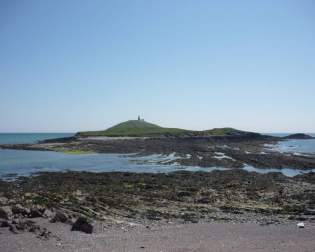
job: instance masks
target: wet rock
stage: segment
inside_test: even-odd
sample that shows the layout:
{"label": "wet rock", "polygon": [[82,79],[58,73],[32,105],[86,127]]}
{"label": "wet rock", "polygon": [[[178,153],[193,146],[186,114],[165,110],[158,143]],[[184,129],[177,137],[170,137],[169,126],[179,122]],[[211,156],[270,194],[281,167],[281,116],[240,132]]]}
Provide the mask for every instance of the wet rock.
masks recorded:
{"label": "wet rock", "polygon": [[17,204],[13,206],[12,209],[12,213],[14,214],[26,216],[30,215],[30,209],[23,207],[21,204]]}
{"label": "wet rock", "polygon": [[0,205],[6,205],[8,203],[8,199],[5,197],[0,197]]}
{"label": "wet rock", "polygon": [[28,217],[30,218],[34,218],[43,217],[43,213],[45,210],[45,209],[41,207],[35,206],[36,207],[32,207],[30,210],[30,213]]}
{"label": "wet rock", "polygon": [[9,224],[9,229],[12,233],[17,234],[19,233],[15,225]]}
{"label": "wet rock", "polygon": [[160,212],[152,209],[149,209],[149,211],[148,209],[144,215],[144,217],[145,217],[149,220],[153,220],[157,221],[162,219],[161,214]]}
{"label": "wet rock", "polygon": [[205,204],[209,204],[211,202],[209,198],[205,197],[203,197],[198,199],[197,198],[196,203]]}
{"label": "wet rock", "polygon": [[27,231],[34,232],[39,229],[39,226],[36,225],[35,222],[34,222],[30,220],[18,220],[16,224],[15,223],[15,228],[16,226],[17,230],[22,231]]}
{"label": "wet rock", "polygon": [[181,191],[177,193],[177,197],[181,198],[182,197],[187,197],[191,196],[192,193],[187,191]]}
{"label": "wet rock", "polygon": [[197,223],[199,222],[199,220],[198,216],[197,216],[193,213],[186,213],[182,214],[181,218],[186,222]]}
{"label": "wet rock", "polygon": [[315,215],[315,209],[313,209],[307,208],[309,209],[305,209],[304,212],[305,215]]}
{"label": "wet rock", "polygon": [[85,233],[90,234],[93,232],[93,226],[89,221],[87,218],[83,217],[79,217],[72,226],[71,232],[72,231],[80,231]]}
{"label": "wet rock", "polygon": [[2,219],[1,221],[0,219],[0,227],[3,227],[1,228],[5,227],[9,227],[9,222],[6,220]]}
{"label": "wet rock", "polygon": [[305,216],[296,216],[294,219],[298,221],[306,221],[308,218]]}
{"label": "wet rock", "polygon": [[47,218],[51,218],[54,217],[54,213],[50,210],[49,209],[45,209],[44,214],[43,212],[43,217]]}
{"label": "wet rock", "polygon": [[68,221],[69,217],[64,213],[60,211],[57,211],[54,216],[50,221],[52,223],[60,222],[62,223],[66,223]]}
{"label": "wet rock", "polygon": [[51,237],[51,232],[49,231],[45,228],[41,229],[37,237],[38,238],[42,239],[47,240]]}
{"label": "wet rock", "polygon": [[4,207],[0,207],[0,218],[4,219],[8,219],[12,218],[12,211],[10,206],[2,206]]}

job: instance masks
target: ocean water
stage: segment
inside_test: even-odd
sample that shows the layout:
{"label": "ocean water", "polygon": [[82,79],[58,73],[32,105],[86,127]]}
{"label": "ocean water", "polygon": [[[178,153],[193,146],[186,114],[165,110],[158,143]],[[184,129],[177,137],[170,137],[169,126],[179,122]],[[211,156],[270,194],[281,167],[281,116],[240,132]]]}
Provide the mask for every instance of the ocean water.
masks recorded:
{"label": "ocean water", "polygon": [[[289,140],[281,141],[274,145],[265,145],[272,150],[278,151],[284,153],[282,152],[294,153],[298,155],[301,154],[315,154],[315,139],[305,139],[299,140],[291,139]],[[282,137],[289,135],[290,134],[284,133],[277,133],[275,134],[270,134],[270,135]],[[315,137],[315,134],[312,133],[308,135]]]}
{"label": "ocean water", "polygon": [[82,154],[78,155],[47,151],[38,151],[10,150],[0,149],[0,177],[28,176],[34,173],[46,171],[65,171],[69,170],[76,171],[107,172],[115,171],[130,172],[148,172],[152,173],[163,172],[169,172],[182,170],[193,171],[201,171],[199,170],[209,171],[217,168],[213,168],[206,169],[199,167],[190,167],[178,165],[168,165],[158,164],[159,161],[163,162],[173,160],[173,156],[154,155],[143,157],[137,157],[133,155],[111,154]]}
{"label": "ocean water", "polygon": [[[20,176],[27,176],[37,172],[48,171],[64,171],[68,170],[100,172],[120,171],[127,172],[150,172],[154,173],[161,172],[169,172],[182,170],[193,171],[202,171],[227,170],[229,169],[213,167],[205,168],[194,166],[182,166],[176,163],[171,165],[165,163],[171,160],[176,160],[175,154],[167,155],[154,155],[143,157],[137,157],[132,155],[110,154],[85,154],[77,155],[46,151],[7,150],[0,148],[0,177],[5,178]],[[0,143],[33,143],[41,140],[60,137],[66,137],[74,135],[72,134],[51,133],[49,134],[43,133],[41,134],[0,134]],[[281,142],[271,147],[275,150],[282,151],[292,151],[296,154],[302,154],[315,153],[315,139],[309,140],[290,140]],[[266,173],[269,172],[281,172],[287,176],[293,176],[306,172],[298,169],[259,169],[246,165],[243,169],[252,172]],[[311,171],[315,172],[315,168]]]}
{"label": "ocean water", "polygon": [[298,155],[299,154],[315,154],[315,139],[299,140],[295,140],[291,139],[293,140],[288,140],[282,141],[276,144],[277,145],[270,146],[272,150],[283,152],[294,153]]}
{"label": "ocean water", "polygon": [[0,144],[16,144],[21,143],[19,144],[26,143],[34,143],[42,140],[58,138],[67,137],[73,136],[75,134],[71,133],[0,133]]}

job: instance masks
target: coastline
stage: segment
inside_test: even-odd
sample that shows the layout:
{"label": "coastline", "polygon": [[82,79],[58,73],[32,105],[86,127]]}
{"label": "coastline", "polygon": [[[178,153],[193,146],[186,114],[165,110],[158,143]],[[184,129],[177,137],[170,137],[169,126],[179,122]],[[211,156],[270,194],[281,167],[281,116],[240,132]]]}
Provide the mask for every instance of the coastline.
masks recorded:
{"label": "coastline", "polygon": [[[252,251],[248,248],[262,248],[269,252],[271,248],[277,250],[296,251],[297,248],[304,248],[300,251],[311,251],[314,247],[313,233],[315,229],[314,193],[315,189],[315,172],[290,178],[277,173],[261,174],[242,171],[235,169],[230,171],[196,172],[176,172],[168,174],[153,174],[114,172],[108,173],[74,172],[45,172],[32,177],[21,177],[14,181],[0,181],[0,213],[7,212],[7,219],[0,218],[0,240],[5,246],[5,251],[17,251],[20,246],[31,251],[40,246],[47,251],[55,251],[61,248],[65,251],[73,251],[84,248],[95,251],[127,251],[171,251],[208,251],[208,245],[214,252],[222,249],[215,241],[221,236],[220,244],[237,251]],[[87,223],[78,229],[82,232],[71,231],[79,218],[84,218]],[[301,230],[295,225],[301,221],[305,222],[305,229]],[[295,244],[285,242],[291,235],[295,241]],[[92,228],[92,234],[89,233],[87,227]],[[270,239],[268,246],[262,245]],[[85,247],[83,241],[87,242]]]}
{"label": "coastline", "polygon": [[[48,251],[75,251],[82,249],[97,251],[155,251],[210,251],[222,251],[222,246],[235,251],[252,251],[250,248],[262,251],[295,251],[299,249],[303,251],[313,251],[314,242],[310,235],[315,229],[315,173],[311,172],[289,178],[277,172],[262,173],[250,172],[241,169],[244,164],[250,164],[257,169],[267,169],[275,166],[280,169],[289,165],[307,171],[315,167],[315,155],[298,155],[276,152],[265,147],[282,139],[255,139],[218,137],[204,138],[157,138],[79,139],[71,137],[31,144],[0,145],[0,148],[22,150],[52,151],[66,154],[105,153],[135,154],[139,158],[149,155],[156,154],[176,157],[176,159],[163,160],[160,164],[167,165],[176,162],[188,167],[195,165],[202,167],[214,166],[230,168],[224,171],[198,172],[183,171],[163,173],[103,172],[96,173],[84,171],[40,172],[34,176],[19,177],[11,181],[0,180],[0,241],[5,243],[4,251],[16,251],[22,248],[32,251],[38,248]],[[283,241],[292,236],[296,239],[294,244]],[[305,230],[298,229],[296,225],[302,221],[305,225]],[[72,231],[77,224],[79,232]]]}
{"label": "coastline", "polygon": [[214,167],[229,168],[241,168],[247,165],[256,168],[262,169],[275,168],[275,169],[288,168],[306,170],[310,170],[315,168],[315,154],[301,155],[295,155],[295,153],[276,151],[267,147],[281,141],[285,141],[287,139],[259,135],[241,136],[189,137],[130,138],[131,137],[107,138],[100,137],[97,141],[95,137],[91,138],[81,138],[73,137],[67,138],[53,139],[32,144],[1,144],[0,148],[5,149],[28,150],[53,151],[76,154],[83,153],[133,154],[137,153],[138,156],[146,156],[154,154],[167,155],[176,154],[178,158],[168,163],[170,164],[177,163],[184,166]]}

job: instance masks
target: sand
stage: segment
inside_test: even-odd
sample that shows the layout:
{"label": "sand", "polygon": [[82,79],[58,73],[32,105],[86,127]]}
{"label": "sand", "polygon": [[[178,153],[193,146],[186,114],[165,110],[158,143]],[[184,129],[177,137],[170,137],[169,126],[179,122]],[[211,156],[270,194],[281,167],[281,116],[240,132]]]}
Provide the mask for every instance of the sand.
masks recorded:
{"label": "sand", "polygon": [[152,225],[148,227],[141,225],[130,224],[129,226],[102,227],[98,225],[94,234],[90,235],[79,232],[71,232],[69,225],[59,223],[55,224],[48,223],[47,220],[41,220],[42,224],[60,238],[51,238],[48,240],[43,240],[36,238],[34,234],[27,232],[15,235],[11,233],[6,229],[0,227],[0,252],[29,251],[77,251],[128,252],[140,251],[161,252],[181,252],[192,251],[199,252],[210,251],[214,252],[221,251],[234,251],[238,252],[257,251],[282,251],[291,252],[315,251],[315,224],[307,223],[304,229],[297,228],[296,223],[262,226],[258,224],[250,223],[224,223],[212,222],[208,223],[184,224]]}

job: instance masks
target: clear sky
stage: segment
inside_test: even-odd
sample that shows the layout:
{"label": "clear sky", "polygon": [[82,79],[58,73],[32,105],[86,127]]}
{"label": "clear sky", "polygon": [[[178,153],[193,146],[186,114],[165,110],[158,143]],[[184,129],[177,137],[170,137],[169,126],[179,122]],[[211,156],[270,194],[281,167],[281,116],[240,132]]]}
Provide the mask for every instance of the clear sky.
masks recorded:
{"label": "clear sky", "polygon": [[149,121],[164,126],[194,129],[207,129],[226,126],[246,130],[265,132],[315,132],[315,0],[216,1],[206,0],[126,0],[100,1],[58,0],[0,0],[0,132],[69,132],[83,130],[103,129],[125,120],[134,119],[139,115]]}

